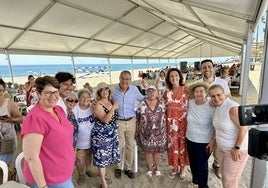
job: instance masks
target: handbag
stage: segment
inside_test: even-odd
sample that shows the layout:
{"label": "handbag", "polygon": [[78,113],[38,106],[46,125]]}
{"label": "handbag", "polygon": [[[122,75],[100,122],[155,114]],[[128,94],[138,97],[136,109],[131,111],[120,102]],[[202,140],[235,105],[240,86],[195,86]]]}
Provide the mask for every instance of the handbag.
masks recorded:
{"label": "handbag", "polygon": [[6,154],[13,153],[14,151],[15,138],[4,138],[2,133],[0,131],[0,154]]}

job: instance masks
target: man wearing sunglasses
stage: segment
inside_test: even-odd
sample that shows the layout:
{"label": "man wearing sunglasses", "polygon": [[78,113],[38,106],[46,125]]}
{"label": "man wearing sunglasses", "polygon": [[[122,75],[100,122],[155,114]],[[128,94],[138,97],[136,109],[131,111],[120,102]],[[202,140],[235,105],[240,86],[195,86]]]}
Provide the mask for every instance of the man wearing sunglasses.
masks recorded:
{"label": "man wearing sunglasses", "polygon": [[58,99],[57,105],[62,107],[67,117],[67,107],[65,103],[65,98],[68,97],[73,90],[73,84],[75,84],[75,79],[73,75],[67,72],[58,72],[55,76],[55,77],[58,81],[60,84],[59,95],[60,93],[59,101]]}
{"label": "man wearing sunglasses", "polygon": [[[115,87],[114,94],[112,100],[119,103],[119,110],[118,108],[119,117],[117,123],[119,126],[118,132],[119,144],[120,156],[123,156],[123,147],[126,146],[125,159],[125,174],[131,179],[135,178],[135,176],[131,169],[133,165],[134,145],[135,134],[136,128],[136,117],[135,106],[137,101],[143,101],[144,97],[135,86],[131,85],[131,73],[126,70],[120,73],[120,80],[119,85]],[[115,172],[115,177],[120,179],[122,175],[121,172],[122,159],[121,163],[117,164],[118,166]]]}

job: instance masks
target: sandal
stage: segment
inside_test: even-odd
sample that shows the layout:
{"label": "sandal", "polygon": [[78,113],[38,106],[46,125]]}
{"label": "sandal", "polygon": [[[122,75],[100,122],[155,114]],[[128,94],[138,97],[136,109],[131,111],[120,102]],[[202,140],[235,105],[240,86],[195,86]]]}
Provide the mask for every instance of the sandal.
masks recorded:
{"label": "sandal", "polygon": [[173,171],[169,173],[168,176],[169,178],[173,179],[174,178],[177,173],[178,175],[178,172],[173,172]]}
{"label": "sandal", "polygon": [[156,177],[160,177],[161,176],[161,172],[159,171],[155,171],[155,175]]}
{"label": "sandal", "polygon": [[[105,174],[105,180],[111,180],[111,177],[107,174]],[[97,176],[100,176],[100,173],[98,173]]]}
{"label": "sandal", "polygon": [[179,173],[179,178],[181,181],[185,181],[186,180],[186,176],[185,172],[181,172],[183,173]]}
{"label": "sandal", "polygon": [[150,178],[152,178],[153,172],[149,170],[150,171],[147,171],[146,175]]}

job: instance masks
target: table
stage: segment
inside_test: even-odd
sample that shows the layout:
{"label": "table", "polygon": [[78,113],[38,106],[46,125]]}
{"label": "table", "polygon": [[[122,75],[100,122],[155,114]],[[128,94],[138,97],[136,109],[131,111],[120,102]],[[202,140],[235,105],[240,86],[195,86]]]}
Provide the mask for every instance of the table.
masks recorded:
{"label": "table", "polygon": [[31,188],[23,184],[17,183],[19,182],[12,181],[9,181],[5,182],[6,183],[0,185],[0,188]]}

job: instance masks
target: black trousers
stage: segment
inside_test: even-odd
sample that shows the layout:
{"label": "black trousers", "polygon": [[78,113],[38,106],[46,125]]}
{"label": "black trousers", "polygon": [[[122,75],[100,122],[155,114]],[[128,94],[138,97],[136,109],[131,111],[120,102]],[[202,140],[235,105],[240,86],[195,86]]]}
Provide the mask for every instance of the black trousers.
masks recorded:
{"label": "black trousers", "polygon": [[208,160],[210,156],[211,155],[206,152],[206,145],[207,147],[208,143],[199,143],[193,142],[187,139],[187,146],[189,158],[190,166],[192,174],[193,179],[192,180],[193,183],[198,184],[199,188],[208,188],[208,184],[207,186],[208,180]]}

